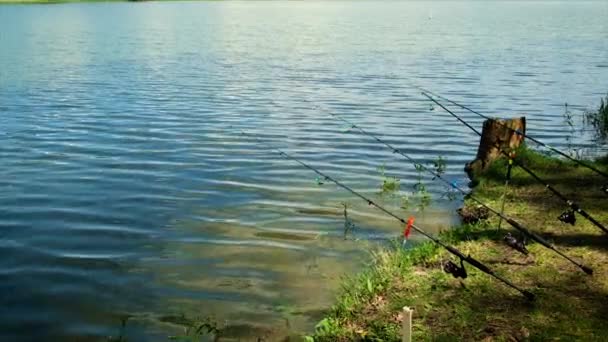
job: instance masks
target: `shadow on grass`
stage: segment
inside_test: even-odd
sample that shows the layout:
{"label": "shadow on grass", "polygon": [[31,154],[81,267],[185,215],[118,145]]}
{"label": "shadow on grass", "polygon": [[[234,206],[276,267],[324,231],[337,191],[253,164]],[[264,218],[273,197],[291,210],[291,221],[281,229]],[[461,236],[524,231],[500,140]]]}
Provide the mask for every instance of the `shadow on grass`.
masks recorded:
{"label": "shadow on grass", "polygon": [[[601,251],[608,251],[608,235],[604,234],[600,235],[577,232],[568,234],[551,232],[544,232],[539,235],[557,247],[561,246],[568,247],[587,247]],[[499,229],[495,228],[485,222],[483,228],[457,228],[448,233],[450,240],[459,241],[469,241],[490,240],[505,246],[507,245],[502,241],[507,232],[520,239],[525,235],[516,230],[503,228]],[[517,265],[531,265],[527,262],[491,261],[488,263],[499,263]],[[526,245],[537,243],[526,237]],[[503,226],[509,227],[509,224],[503,224]]]}
{"label": "shadow on grass", "polygon": [[561,277],[557,280],[538,281],[537,301],[530,302],[515,294],[508,293],[493,285],[478,287],[468,285],[466,290],[454,287],[455,291],[447,291],[440,297],[441,301],[430,304],[433,308],[424,314],[426,319],[423,323],[430,332],[442,332],[433,336],[432,340],[454,340],[467,341],[494,340],[536,341],[559,338],[567,340],[605,341],[608,333],[605,327],[608,308],[605,304],[608,297],[608,293],[588,288],[577,273]]}
{"label": "shadow on grass", "polygon": [[557,245],[571,247],[587,247],[595,249],[604,251],[608,251],[608,235],[597,235],[581,233],[565,234],[544,233],[544,236],[555,244]]}

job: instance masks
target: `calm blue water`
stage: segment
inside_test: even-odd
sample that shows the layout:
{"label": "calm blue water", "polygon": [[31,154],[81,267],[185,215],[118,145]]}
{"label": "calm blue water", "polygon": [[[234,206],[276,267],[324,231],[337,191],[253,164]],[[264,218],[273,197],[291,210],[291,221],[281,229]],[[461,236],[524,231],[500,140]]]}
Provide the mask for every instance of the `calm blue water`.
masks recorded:
{"label": "calm blue water", "polygon": [[[608,90],[608,2],[251,2],[110,3],[0,6],[0,328],[1,340],[100,340],[118,334],[121,320],[128,318],[125,333],[132,340],[165,340],[167,335],[182,331],[175,316],[212,317],[248,337],[309,330],[331,302],[341,275],[355,271],[367,257],[364,250],[375,242],[398,234],[400,226],[330,185],[317,186],[314,175],[237,133],[242,129],[259,135],[262,140],[291,152],[376,199],[381,179],[377,168],[384,163],[389,174],[401,177],[402,189],[410,189],[416,177],[414,168],[370,140],[345,131],[347,127],[329,118],[327,112],[339,113],[369,129],[425,163],[442,154],[448,161],[448,178],[467,184],[461,167],[475,155],[478,138],[439,109],[433,109],[412,85],[418,84],[491,115],[506,117],[525,114],[530,134],[561,148],[596,154],[599,146],[580,128],[580,112],[597,105]],[[451,210],[459,204],[439,199],[426,212],[402,211],[403,215],[417,214],[420,225],[434,231],[453,222]],[[353,240],[343,241],[342,203],[349,202],[351,217],[358,227]],[[574,112],[577,131],[572,133],[564,123],[564,102]],[[436,199],[446,190],[436,183],[428,183]],[[467,119],[480,126],[479,118],[463,113]],[[379,199],[391,207],[391,199]]]}

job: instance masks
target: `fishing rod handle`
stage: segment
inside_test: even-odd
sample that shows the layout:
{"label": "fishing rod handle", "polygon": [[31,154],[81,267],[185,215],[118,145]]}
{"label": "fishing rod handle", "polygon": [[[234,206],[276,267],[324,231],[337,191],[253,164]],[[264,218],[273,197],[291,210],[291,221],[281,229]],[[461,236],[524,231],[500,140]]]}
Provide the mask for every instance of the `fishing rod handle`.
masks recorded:
{"label": "fishing rod handle", "polygon": [[461,259],[466,260],[467,258],[464,254],[457,249],[449,245],[448,245],[441,243],[448,251]]}
{"label": "fishing rod handle", "polygon": [[583,271],[584,272],[589,275],[593,275],[593,269],[587,266],[580,264],[579,265],[578,264],[579,268],[581,268]]}
{"label": "fishing rod handle", "polygon": [[463,259],[473,266],[486,273],[491,275],[495,275],[493,271],[488,267],[479,261],[470,256],[468,256]]}
{"label": "fishing rod handle", "polygon": [[578,208],[576,211],[599,228],[605,233],[608,234],[608,230],[603,224],[598,221],[585,211],[582,209]]}
{"label": "fishing rod handle", "polygon": [[[595,219],[581,208],[580,208],[578,204],[571,200],[567,198],[553,187],[549,184],[543,180],[528,168],[518,161],[514,159],[514,163],[521,168],[540,183],[542,184],[557,197],[563,201],[575,211],[579,213],[597,227],[601,229],[604,233],[608,234],[608,230],[605,226]],[[502,150],[503,154],[507,154]]]}
{"label": "fishing rod handle", "polygon": [[[493,277],[499,281],[516,290],[526,297],[530,301],[534,301],[535,295],[528,291],[520,288],[512,283],[508,280],[500,276],[495,273],[487,266],[481,262],[470,256],[471,255],[466,256],[460,251],[456,248],[446,244],[435,238],[425,232],[420,230],[416,225],[412,225],[413,228],[421,232],[430,239],[437,244],[441,246],[454,255],[458,257],[461,261],[465,261],[474,267],[486,274]],[[400,221],[405,222],[401,218]]]}
{"label": "fishing rod handle", "polygon": [[520,290],[520,294],[521,293],[530,301],[534,301],[535,299],[535,295],[531,292],[527,290]]}
{"label": "fishing rod handle", "polygon": [[505,217],[505,219],[510,225],[524,233],[530,237],[534,240],[547,248],[551,249],[559,253],[551,244],[539,235],[531,231],[516,221],[510,218]]}
{"label": "fishing rod handle", "polygon": [[[491,276],[510,287],[516,290],[526,297],[530,301],[534,301],[535,295],[528,291],[520,288],[509,281],[493,272],[488,266],[470,256],[471,255],[466,256],[456,248],[446,244],[432,237],[427,235],[432,240],[439,245],[443,247],[451,253],[456,256],[462,261],[466,261],[467,263],[483,272],[490,276]],[[412,227],[417,228],[416,225]]]}
{"label": "fishing rod handle", "polygon": [[463,259],[469,264],[483,272],[497,279],[512,288],[516,290],[526,297],[530,301],[535,301],[535,295],[528,291],[520,288],[512,283],[506,279],[496,274],[488,267],[484,264],[470,256],[468,256]]}
{"label": "fishing rod handle", "polygon": [[537,242],[550,249],[554,251],[581,269],[585,273],[589,275],[593,275],[593,269],[578,262],[574,260],[560,251],[558,250],[542,237],[530,231],[522,225],[515,221],[511,219],[507,218],[507,222],[515,228],[525,233]]}

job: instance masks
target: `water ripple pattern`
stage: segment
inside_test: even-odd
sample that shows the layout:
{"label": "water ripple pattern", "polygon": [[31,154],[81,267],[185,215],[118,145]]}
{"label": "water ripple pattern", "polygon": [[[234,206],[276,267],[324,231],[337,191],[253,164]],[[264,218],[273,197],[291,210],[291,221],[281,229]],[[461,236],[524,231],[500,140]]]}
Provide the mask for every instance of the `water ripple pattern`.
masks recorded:
{"label": "water ripple pattern", "polygon": [[[311,329],[336,292],[340,276],[357,271],[367,257],[366,248],[398,234],[402,227],[330,184],[317,185],[315,175],[238,133],[243,130],[310,163],[376,200],[382,179],[377,168],[385,164],[387,174],[401,178],[401,188],[410,192],[418,177],[414,167],[370,139],[350,131],[327,113],[341,114],[426,164],[440,155],[447,159],[447,178],[466,186],[462,166],[476,154],[478,137],[423,98],[412,85],[420,85],[493,116],[527,115],[529,133],[562,149],[596,154],[599,146],[580,124],[582,111],[597,105],[608,87],[607,2],[157,2],[0,6],[0,319],[0,340],[102,340],[119,332],[121,321],[127,319],[126,334],[133,341],[161,340],[180,329],[179,318],[212,315],[232,326],[270,326],[298,330]],[[458,203],[440,199],[446,188],[425,178],[436,201],[423,213],[401,209],[390,199],[379,200],[434,232],[455,222],[452,213]],[[342,202],[349,205],[349,215],[357,227],[351,240],[343,240]],[[564,122],[564,101],[574,113],[576,132],[572,132]],[[460,110],[456,111],[479,127],[480,118]]]}

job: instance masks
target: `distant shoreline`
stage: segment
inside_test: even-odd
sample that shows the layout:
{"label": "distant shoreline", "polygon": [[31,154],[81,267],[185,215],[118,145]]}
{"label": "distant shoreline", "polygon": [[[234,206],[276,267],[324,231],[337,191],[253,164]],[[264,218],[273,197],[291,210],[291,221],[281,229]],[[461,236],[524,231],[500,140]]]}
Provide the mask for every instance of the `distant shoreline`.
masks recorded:
{"label": "distant shoreline", "polygon": [[220,1],[218,0],[0,0],[0,5],[9,4],[53,4],[76,3],[89,3],[112,2],[164,2],[187,1],[206,1],[204,2],[213,1]]}
{"label": "distant shoreline", "polygon": [[0,5],[7,4],[51,4],[72,3],[98,2],[138,2],[140,1],[124,0],[0,0]]}

